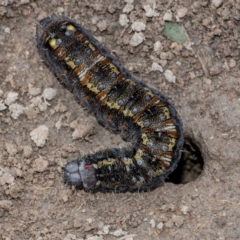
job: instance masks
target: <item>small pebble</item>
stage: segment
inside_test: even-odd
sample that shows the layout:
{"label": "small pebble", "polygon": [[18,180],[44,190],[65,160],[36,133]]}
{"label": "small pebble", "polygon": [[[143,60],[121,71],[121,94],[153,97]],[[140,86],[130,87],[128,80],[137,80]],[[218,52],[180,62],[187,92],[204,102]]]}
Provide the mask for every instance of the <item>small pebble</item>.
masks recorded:
{"label": "small pebble", "polygon": [[236,66],[236,62],[235,59],[230,59],[229,63],[229,67],[233,68],[234,67]]}
{"label": "small pebble", "polygon": [[98,224],[98,228],[101,229],[104,225],[105,224],[101,221],[99,221]]}
{"label": "small pebble", "polygon": [[170,204],[164,204],[159,208],[163,211],[175,211],[176,207],[174,204],[168,203]]}
{"label": "small pebble", "polygon": [[62,123],[61,118],[55,123],[55,127],[57,128],[57,131],[59,131],[62,125]]}
{"label": "small pebble", "polygon": [[110,225],[104,225],[102,229],[104,234],[105,234],[105,235],[109,233],[109,231]]}
{"label": "small pebble", "polygon": [[164,225],[163,222],[159,222],[161,223],[157,224],[157,228],[160,230],[162,230]]}
{"label": "small pebble", "polygon": [[32,147],[30,146],[24,146],[23,149],[23,154],[24,158],[28,158],[32,155],[33,151]]}
{"label": "small pebble", "polygon": [[108,4],[108,9],[109,13],[113,14],[114,12],[115,14],[116,9],[114,5],[110,4],[109,6]]}
{"label": "small pebble", "polygon": [[30,99],[30,101],[31,105],[38,106],[40,103],[41,105],[42,99],[40,96],[37,96]]}
{"label": "small pebble", "polygon": [[216,7],[217,8],[219,8],[223,2],[223,0],[212,0],[212,5]]}
{"label": "small pebble", "polygon": [[134,33],[131,39],[130,40],[129,44],[131,44],[129,45],[135,47],[139,45],[143,42],[145,38],[143,34],[141,32],[139,33]]}
{"label": "small pebble", "polygon": [[165,21],[172,21],[172,14],[171,10],[169,10],[164,14],[163,19]]}
{"label": "small pebble", "polygon": [[56,96],[57,92],[55,89],[51,88],[47,88],[43,91],[43,95],[42,95],[44,99],[51,101],[49,100],[51,100]]}
{"label": "small pebble", "polygon": [[92,25],[96,25],[98,23],[99,19],[97,15],[93,15],[90,20],[91,20]]}
{"label": "small pebble", "polygon": [[0,172],[2,172],[0,175],[0,185],[2,186],[6,184],[13,185],[14,181],[15,181],[14,176],[13,176],[9,173],[2,170],[1,169],[0,167]]}
{"label": "small pebble", "polygon": [[131,4],[126,4],[123,9],[123,13],[130,13],[134,8],[135,7]]}
{"label": "small pebble", "polygon": [[136,32],[144,31],[146,27],[146,24],[140,21],[137,21],[133,22],[133,23],[131,27],[133,31],[138,31]]}
{"label": "small pebble", "polygon": [[69,200],[68,195],[64,194],[61,198],[62,199],[64,203],[68,201]]}
{"label": "small pebble", "polygon": [[93,220],[92,218],[89,218],[85,220],[90,224],[94,221]]}
{"label": "small pebble", "polygon": [[222,34],[222,30],[218,28],[214,30],[213,34],[216,36],[220,36]]}
{"label": "small pebble", "polygon": [[161,65],[163,67],[167,65],[167,60],[160,59],[159,62]]}
{"label": "small pebble", "polygon": [[64,12],[64,8],[62,7],[58,7],[57,10],[58,13],[63,14]]}
{"label": "small pebble", "polygon": [[2,111],[6,109],[7,108],[5,104],[4,105],[3,100],[0,100],[0,111]]}
{"label": "small pebble", "polygon": [[171,83],[175,83],[176,81],[176,76],[174,76],[171,70],[166,70],[164,73],[164,75],[167,81]]}
{"label": "small pebble", "polygon": [[180,208],[181,212],[185,215],[189,212],[189,207],[185,205],[182,205]]}
{"label": "small pebble", "polygon": [[31,139],[33,140],[36,145],[36,146],[41,147],[43,147],[45,144],[48,137],[49,131],[48,127],[46,125],[42,125],[38,127],[30,132]]}
{"label": "small pebble", "polygon": [[11,92],[11,91],[7,94],[7,98],[5,100],[5,104],[8,105],[12,104],[13,103],[18,99],[18,95],[20,95],[16,92]]}
{"label": "small pebble", "polygon": [[37,88],[33,87],[33,85],[32,84],[28,84],[28,93],[32,96],[36,96],[40,94],[41,92],[41,88]]}
{"label": "small pebble", "polygon": [[11,82],[13,79],[13,74],[8,74],[5,79],[6,82]]}
{"label": "small pebble", "polygon": [[173,42],[170,47],[172,49],[176,49],[178,47],[178,43],[177,42]]}
{"label": "small pebble", "polygon": [[118,229],[116,230],[111,234],[117,237],[119,237],[123,236],[127,234],[127,232],[122,230],[123,229]]}
{"label": "small pebble", "polygon": [[155,228],[156,224],[155,220],[153,218],[152,220],[151,218],[150,223],[151,228]]}
{"label": "small pebble", "polygon": [[174,58],[174,56],[171,51],[167,51],[169,52],[161,52],[160,54],[160,58],[164,60],[170,60]]}
{"label": "small pebble", "polygon": [[174,215],[173,214],[172,219],[173,221],[176,226],[179,227],[183,225],[184,218],[180,216]]}
{"label": "small pebble", "polygon": [[70,128],[74,129],[74,133],[73,131],[72,136],[73,140],[80,139],[84,138],[85,137],[92,132],[94,128],[92,124],[88,120],[82,119],[81,122],[78,122],[78,120],[75,120],[70,123]]}
{"label": "small pebble", "polygon": [[39,103],[38,108],[39,110],[43,112],[46,111],[49,104],[50,103],[45,102],[47,101],[43,101]]}
{"label": "small pebble", "polygon": [[11,31],[9,27],[4,27],[3,29],[5,33],[10,34]]}
{"label": "small pebble", "polygon": [[129,20],[126,14],[120,14],[119,20],[119,24],[124,27],[128,27]]}
{"label": "small pebble", "polygon": [[202,24],[207,27],[210,25],[211,21],[212,20],[208,18],[204,18],[202,21]]}
{"label": "small pebble", "polygon": [[48,168],[49,164],[50,163],[46,160],[42,158],[44,157],[40,157],[36,159],[35,158],[34,164],[35,162],[35,171],[38,172],[43,172]]}
{"label": "small pebble", "polygon": [[134,0],[125,0],[125,2],[129,4],[133,4]]}
{"label": "small pebble", "polygon": [[214,65],[213,65],[209,68],[209,72],[211,76],[217,75],[221,73],[222,69],[222,65],[221,62],[215,62]]}
{"label": "small pebble", "polygon": [[62,239],[65,240],[76,240],[77,239],[76,235],[69,233]]}
{"label": "small pebble", "polygon": [[30,0],[20,0],[20,3],[18,4],[22,5],[30,3]]}
{"label": "small pebble", "polygon": [[23,8],[22,11],[22,15],[25,17],[29,16],[31,12],[30,13],[30,9]]}
{"label": "small pebble", "polygon": [[154,6],[153,9],[150,5],[147,5],[143,6],[144,11],[145,10],[147,18],[148,17],[155,17],[159,16],[159,13],[155,11],[155,10]]}
{"label": "small pebble", "polygon": [[204,78],[204,82],[209,85],[211,85],[212,81],[212,80],[208,78]]}
{"label": "small pebble", "polygon": [[171,219],[165,223],[165,226],[168,228],[172,228],[173,226],[173,220]]}
{"label": "small pebble", "polygon": [[12,201],[8,200],[0,200],[0,209],[9,210],[12,206],[13,205]]}
{"label": "small pebble", "polygon": [[8,142],[6,142],[5,145],[5,147],[10,156],[15,156],[17,154],[18,150],[16,145],[12,143]]}
{"label": "small pebble", "polygon": [[80,228],[82,225],[81,221],[80,221],[77,219],[76,218],[73,222],[73,227],[76,228]]}
{"label": "small pebble", "polygon": [[163,72],[163,70],[162,65],[161,67],[158,63],[154,62],[153,61],[151,68],[152,71],[158,71]]}
{"label": "small pebble", "polygon": [[9,107],[10,113],[11,111],[11,116],[13,119],[17,119],[20,115],[24,113],[25,107],[22,106],[22,105],[15,103],[13,105],[12,103]]}
{"label": "small pebble", "polygon": [[106,20],[102,20],[98,22],[97,25],[97,26],[101,32],[106,30],[108,25]]}
{"label": "small pebble", "polygon": [[163,48],[163,47],[160,41],[156,41],[154,44],[154,50],[156,53],[160,53],[160,52]]}
{"label": "small pebble", "polygon": [[188,11],[188,8],[184,7],[183,7],[177,10],[177,16],[180,18],[186,17],[185,16]]}

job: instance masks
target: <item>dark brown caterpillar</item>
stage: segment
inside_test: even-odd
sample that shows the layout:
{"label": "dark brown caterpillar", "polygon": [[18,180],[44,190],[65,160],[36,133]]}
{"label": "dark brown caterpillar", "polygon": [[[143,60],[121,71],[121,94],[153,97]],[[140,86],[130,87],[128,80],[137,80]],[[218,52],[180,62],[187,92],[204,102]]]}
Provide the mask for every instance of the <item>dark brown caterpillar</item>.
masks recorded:
{"label": "dark brown caterpillar", "polygon": [[112,148],[82,157],[67,164],[63,171],[64,180],[67,184],[77,186],[87,191],[114,191],[118,192],[153,189],[161,183],[176,167],[180,158],[183,144],[183,133],[181,121],[176,111],[163,94],[149,87],[132,77],[124,67],[89,33],[81,26],[66,17],[49,17],[41,20],[37,28],[37,43],[39,52],[50,68],[56,75],[59,81],[71,90],[82,105],[93,111],[99,123],[106,128],[116,133],[120,133],[123,139],[131,143],[131,147],[120,149]]}

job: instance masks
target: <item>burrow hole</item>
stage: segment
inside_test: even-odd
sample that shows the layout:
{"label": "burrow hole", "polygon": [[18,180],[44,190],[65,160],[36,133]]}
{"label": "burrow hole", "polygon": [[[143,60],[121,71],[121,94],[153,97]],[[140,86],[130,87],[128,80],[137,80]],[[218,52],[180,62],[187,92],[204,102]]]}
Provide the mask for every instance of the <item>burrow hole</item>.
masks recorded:
{"label": "burrow hole", "polygon": [[183,184],[196,180],[198,177],[202,172],[204,164],[203,158],[200,150],[191,138],[185,138],[182,155],[180,160],[178,166],[173,173],[169,175],[168,179],[165,181],[170,182],[171,182],[175,184]]}

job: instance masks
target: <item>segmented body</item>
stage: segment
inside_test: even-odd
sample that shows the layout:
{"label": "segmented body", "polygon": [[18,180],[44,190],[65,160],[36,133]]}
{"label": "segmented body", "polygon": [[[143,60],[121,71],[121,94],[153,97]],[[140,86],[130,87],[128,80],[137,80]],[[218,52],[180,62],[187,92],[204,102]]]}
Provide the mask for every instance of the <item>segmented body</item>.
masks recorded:
{"label": "segmented body", "polygon": [[183,139],[182,123],[175,109],[160,92],[151,88],[132,77],[123,66],[89,33],[81,26],[70,19],[63,17],[47,18],[41,20],[37,29],[37,42],[39,52],[47,64],[56,75],[59,81],[73,92],[78,101],[94,113],[99,123],[106,128],[116,133],[120,133],[123,139],[131,143],[131,147],[120,149],[112,148],[92,154],[83,156],[78,159],[67,164],[63,170],[64,179],[67,184],[74,185],[89,191],[114,191],[118,192],[153,189],[165,179],[176,167],[180,158]]}

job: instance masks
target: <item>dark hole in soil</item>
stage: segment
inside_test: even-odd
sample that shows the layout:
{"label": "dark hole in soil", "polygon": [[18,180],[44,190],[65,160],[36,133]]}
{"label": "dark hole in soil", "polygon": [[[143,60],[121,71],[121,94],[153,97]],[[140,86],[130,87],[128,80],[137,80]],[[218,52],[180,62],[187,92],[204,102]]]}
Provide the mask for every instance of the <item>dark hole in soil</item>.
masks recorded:
{"label": "dark hole in soil", "polygon": [[170,182],[171,182],[175,184],[184,184],[195,180],[201,173],[203,169],[204,163],[202,155],[200,150],[197,146],[192,140],[193,139],[186,138],[184,142],[182,157],[181,158],[177,168],[176,169],[173,173],[169,175],[168,179],[165,181]]}

